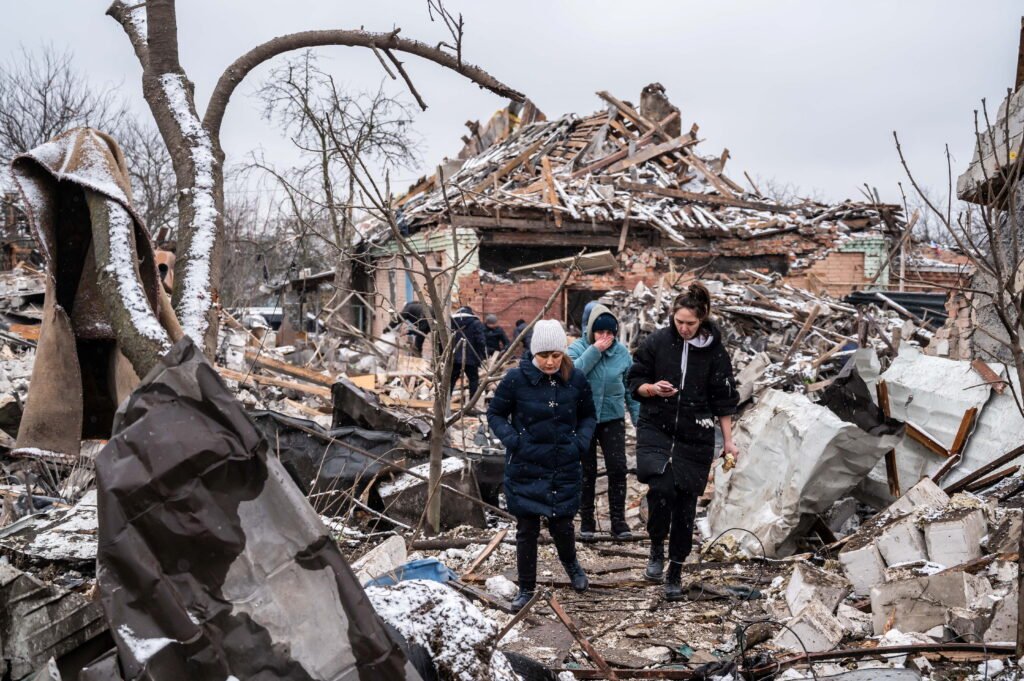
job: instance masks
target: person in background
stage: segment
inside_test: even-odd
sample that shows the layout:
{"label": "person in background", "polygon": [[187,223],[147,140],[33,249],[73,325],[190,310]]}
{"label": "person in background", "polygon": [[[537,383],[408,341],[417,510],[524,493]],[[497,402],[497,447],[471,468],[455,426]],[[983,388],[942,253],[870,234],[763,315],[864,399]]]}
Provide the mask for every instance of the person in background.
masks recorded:
{"label": "person in background", "polygon": [[486,355],[486,346],[485,327],[469,306],[461,306],[452,316],[451,323],[454,339],[453,367],[450,381],[449,392],[453,391],[456,383],[461,375],[465,374],[469,385],[470,395],[475,394],[479,385],[479,367]]}
{"label": "person in background", "polygon": [[589,383],[583,373],[574,368],[566,353],[567,337],[560,323],[554,320],[541,320],[535,326],[531,342],[532,359],[524,359],[501,380],[486,413],[489,426],[506,448],[504,487],[508,511],[517,517],[516,549],[519,592],[511,606],[517,612],[531,599],[536,588],[537,546],[542,517],[546,521],[560,560],[575,590],[581,592],[588,588],[589,581],[577,559],[573,520],[579,506],[582,455],[589,447],[596,423],[594,402]]}
{"label": "person in background", "polygon": [[[718,328],[709,320],[711,301],[708,289],[696,281],[674,300],[668,326],[649,335],[636,353],[628,377],[630,389],[641,405],[637,434],[637,478],[649,485],[647,530],[652,544],[645,577],[653,581],[663,581],[666,599],[675,600],[682,597],[681,576],[682,564],[691,551],[697,501],[706,486],[714,454],[716,416],[720,423],[724,441],[723,454],[734,459],[739,455],[732,436],[732,415],[736,413],[739,401],[731,361]],[[664,570],[664,539],[669,537],[668,570]]]}
{"label": "person in background", "polygon": [[585,306],[582,319],[583,335],[570,346],[568,353],[576,368],[585,374],[593,392],[598,423],[591,443],[582,460],[582,495],[580,507],[580,533],[583,538],[592,538],[596,530],[595,513],[595,495],[597,472],[597,448],[599,443],[604,458],[608,484],[608,499],[611,522],[611,534],[618,539],[626,539],[632,536],[625,518],[626,485],[625,412],[628,407],[634,426],[638,422],[640,406],[627,389],[626,376],[632,365],[631,353],[615,339],[618,332],[618,320],[607,307],[593,301]]}
{"label": "person in background", "polygon": [[404,305],[398,317],[385,330],[390,331],[394,329],[404,321],[409,325],[407,335],[411,337],[417,353],[421,356],[425,339],[430,332],[430,315],[425,305],[418,301],[410,301]]}
{"label": "person in background", "polygon": [[[524,358],[530,358],[530,342],[533,331],[531,330],[526,332],[526,333],[522,340],[522,352],[521,356]],[[515,322],[514,333],[514,337],[518,337],[528,325],[524,319],[519,319]]]}
{"label": "person in background", "polygon": [[484,321],[485,328],[486,350],[487,356],[489,357],[502,351],[510,345],[510,341],[503,328],[499,326],[497,316],[493,314],[487,314]]}

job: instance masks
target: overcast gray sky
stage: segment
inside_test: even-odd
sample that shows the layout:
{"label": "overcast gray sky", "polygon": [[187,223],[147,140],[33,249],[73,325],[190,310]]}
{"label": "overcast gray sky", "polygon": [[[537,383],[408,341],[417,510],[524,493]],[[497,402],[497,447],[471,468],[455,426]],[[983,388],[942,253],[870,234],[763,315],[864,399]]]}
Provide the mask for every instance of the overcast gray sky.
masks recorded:
{"label": "overcast gray sky", "polygon": [[[878,187],[885,199],[898,200],[897,182],[904,179],[891,137],[897,129],[916,174],[938,193],[946,192],[945,144],[954,157],[954,182],[973,152],[973,112],[986,97],[993,112],[1014,79],[1022,4],[1004,0],[966,3],[961,0],[543,0],[449,0],[450,7],[463,13],[467,25],[463,56],[531,97],[551,118],[567,112],[588,113],[603,107],[593,92],[603,89],[636,102],[643,85],[659,80],[682,111],[683,124],[699,123],[705,155],[730,148],[729,175],[742,182],[743,172],[817,192],[828,199],[857,198],[864,181]],[[223,68],[250,47],[282,33],[318,28],[403,29],[403,35],[433,43],[444,37],[442,26],[429,23],[424,0],[333,1],[317,0],[182,0],[178,2],[180,59],[195,85],[200,110]],[[120,27],[104,14],[107,0],[7,0],[0,29],[0,58],[15,57],[19,44],[33,49],[47,42],[72,50],[96,83],[116,84],[141,112],[141,70]],[[466,119],[485,119],[505,102],[439,67],[409,56],[407,66],[430,108],[417,116],[416,126],[423,139],[423,169],[458,150]],[[229,107],[222,138],[229,162],[241,160],[255,146],[286,159],[287,143],[261,119],[252,94],[266,68],[249,75]],[[337,77],[354,89],[374,89],[384,76],[372,52],[353,48],[321,49]]]}

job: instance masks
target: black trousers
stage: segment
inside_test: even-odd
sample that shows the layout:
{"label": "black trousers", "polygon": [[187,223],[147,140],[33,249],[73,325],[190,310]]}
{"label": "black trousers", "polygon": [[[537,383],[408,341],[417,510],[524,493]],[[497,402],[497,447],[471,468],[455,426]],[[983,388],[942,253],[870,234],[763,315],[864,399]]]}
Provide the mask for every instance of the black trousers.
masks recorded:
{"label": "black trousers", "polygon": [[683,562],[692,550],[694,525],[699,494],[687,491],[675,485],[675,478],[670,464],[663,473],[648,482],[648,519],[647,528],[652,544],[661,545],[667,536],[669,540],[668,558],[672,561]]}
{"label": "black trousers", "polygon": [[582,468],[582,489],[580,515],[582,519],[593,520],[595,508],[595,490],[597,474],[597,448],[599,443],[603,454],[608,482],[608,493],[611,521],[625,521],[626,479],[627,468],[625,448],[625,422],[623,418],[598,424],[588,451],[581,456]]}
{"label": "black trousers", "polygon": [[468,381],[470,395],[476,394],[479,384],[479,366],[475,364],[464,365],[459,363],[453,364],[449,391],[451,395],[457,382],[461,374],[465,373]]}
{"label": "black trousers", "polygon": [[[521,590],[532,591],[536,587],[537,555],[538,540],[541,526],[541,516],[537,515],[517,516],[517,527],[516,540],[518,583]],[[548,530],[555,544],[559,559],[564,563],[572,564],[576,559],[574,528],[572,516],[548,518]]]}

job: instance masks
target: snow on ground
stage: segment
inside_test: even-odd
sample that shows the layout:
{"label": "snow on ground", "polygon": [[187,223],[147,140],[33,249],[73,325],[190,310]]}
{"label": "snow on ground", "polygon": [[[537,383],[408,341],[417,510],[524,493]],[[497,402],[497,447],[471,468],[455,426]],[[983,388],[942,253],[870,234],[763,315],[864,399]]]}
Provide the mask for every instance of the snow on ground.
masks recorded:
{"label": "snow on ground", "polygon": [[442,678],[452,681],[522,681],[512,669],[503,654],[495,653],[492,641],[498,630],[497,624],[471,603],[441,583],[422,580],[408,580],[391,587],[367,587],[366,592],[374,608],[383,619],[393,626],[411,642],[424,646],[430,653]]}

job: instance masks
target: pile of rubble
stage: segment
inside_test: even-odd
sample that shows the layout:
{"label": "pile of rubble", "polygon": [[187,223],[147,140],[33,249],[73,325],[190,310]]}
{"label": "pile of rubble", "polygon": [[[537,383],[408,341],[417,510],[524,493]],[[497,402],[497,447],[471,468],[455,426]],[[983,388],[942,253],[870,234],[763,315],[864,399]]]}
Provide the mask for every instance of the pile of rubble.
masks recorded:
{"label": "pile of rubble", "polygon": [[[718,274],[705,281],[713,297],[713,313],[722,330],[723,339],[730,350],[744,401],[770,387],[809,393],[825,389],[858,347],[872,347],[885,358],[894,356],[901,343],[919,347],[928,344],[930,333],[894,311],[873,306],[858,308],[822,294],[817,294],[785,284],[777,275],[770,277],[751,270],[731,275]],[[653,290],[640,283],[632,292],[612,291],[602,298],[617,313],[622,330],[619,338],[633,351],[649,333],[668,324],[672,302],[681,289],[662,285]]]}

